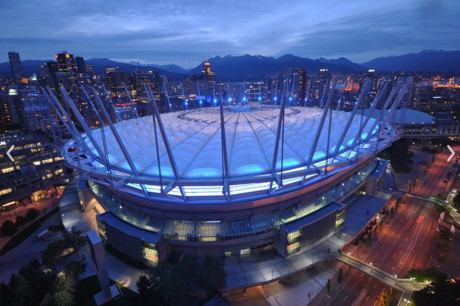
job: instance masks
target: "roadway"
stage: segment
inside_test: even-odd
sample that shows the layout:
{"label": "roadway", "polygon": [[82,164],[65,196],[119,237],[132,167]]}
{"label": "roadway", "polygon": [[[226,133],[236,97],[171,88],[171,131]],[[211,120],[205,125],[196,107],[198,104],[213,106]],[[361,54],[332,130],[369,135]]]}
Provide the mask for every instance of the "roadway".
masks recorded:
{"label": "roadway", "polygon": [[[449,163],[447,160],[451,154],[449,150],[446,149],[442,152],[434,155],[434,159],[425,169],[424,173],[419,173],[415,176],[420,179],[419,185],[412,189],[412,191],[426,196],[435,196],[442,191],[446,197],[450,190],[453,180],[458,169],[458,166],[454,168],[455,161],[459,154],[460,150],[460,146],[454,146],[453,149],[456,153],[456,155]],[[408,186],[398,186],[403,189]],[[451,174],[449,178],[448,177],[449,171]]]}
{"label": "roadway", "polygon": [[12,274],[15,273],[17,274],[22,267],[33,259],[37,259],[41,261],[41,252],[46,249],[48,243],[54,240],[63,238],[63,234],[62,231],[55,232],[53,236],[43,241],[34,241],[35,236],[52,225],[60,225],[60,216],[58,212],[56,212],[42,223],[37,230],[16,247],[0,257],[0,282],[8,283]]}

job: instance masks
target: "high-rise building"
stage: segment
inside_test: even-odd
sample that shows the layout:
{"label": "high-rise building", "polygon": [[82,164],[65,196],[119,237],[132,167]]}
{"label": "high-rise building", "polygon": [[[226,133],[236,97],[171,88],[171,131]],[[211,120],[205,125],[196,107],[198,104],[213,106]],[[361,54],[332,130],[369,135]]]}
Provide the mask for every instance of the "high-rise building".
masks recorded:
{"label": "high-rise building", "polygon": [[78,73],[84,73],[86,72],[86,68],[85,61],[83,57],[78,56],[75,58],[76,66]]}
{"label": "high-rise building", "polygon": [[9,86],[8,102],[11,115],[12,123],[19,124],[26,130],[33,132],[39,130],[45,131],[46,127],[44,122],[49,120],[51,116],[49,103],[45,99],[42,93],[34,86],[26,86],[19,88],[16,86]]}
{"label": "high-rise building", "polygon": [[57,62],[53,61],[48,61],[41,65],[41,72],[43,76],[54,76],[59,70]]}
{"label": "high-rise building", "polygon": [[289,101],[289,105],[304,105],[306,96],[306,91],[307,75],[306,71],[302,68],[286,68],[282,76],[284,88],[281,88],[281,90],[284,90],[284,96],[288,97]]}
{"label": "high-rise building", "polygon": [[77,71],[76,63],[75,62],[74,55],[64,51],[64,52],[56,54],[55,55],[58,65],[59,72],[67,74],[76,75]]}
{"label": "high-rise building", "polygon": [[206,101],[209,102],[216,96],[216,90],[215,86],[216,74],[215,72],[211,71],[211,64],[206,60],[203,66],[203,69],[200,74],[193,77],[193,81],[197,81],[197,90],[199,96],[205,97]]}
{"label": "high-rise building", "polygon": [[23,70],[21,61],[19,55],[19,53],[15,52],[9,52],[8,54],[11,68],[13,76],[16,81],[20,81],[22,79],[23,75]]}

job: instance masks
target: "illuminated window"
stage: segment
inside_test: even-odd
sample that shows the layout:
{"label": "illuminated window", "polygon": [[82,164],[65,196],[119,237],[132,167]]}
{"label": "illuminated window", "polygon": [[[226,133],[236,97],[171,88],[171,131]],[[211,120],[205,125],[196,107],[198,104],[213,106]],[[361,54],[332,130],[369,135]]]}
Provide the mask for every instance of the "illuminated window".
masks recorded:
{"label": "illuminated window", "polygon": [[43,160],[42,161],[43,164],[52,163],[53,161],[53,159],[51,158]]}
{"label": "illuminated window", "polygon": [[265,182],[261,183],[252,183],[248,184],[230,185],[230,194],[234,195],[236,194],[240,194],[253,192],[270,189],[269,188],[270,184],[270,182]]}
{"label": "illuminated window", "polygon": [[185,195],[189,197],[194,196],[222,196],[223,187],[221,186],[185,186],[184,189]]}
{"label": "illuminated window", "polygon": [[300,230],[294,232],[288,233],[287,238],[288,242],[292,242],[293,241],[297,238],[301,236]]}
{"label": "illuminated window", "polygon": [[294,253],[300,250],[300,242],[294,242],[296,243],[289,244],[286,248],[287,254],[289,255]]}
{"label": "illuminated window", "polygon": [[144,259],[149,266],[157,266],[159,261],[158,253],[156,249],[155,250],[155,245],[150,243],[146,243],[143,249],[143,253]]}
{"label": "illuminated window", "polygon": [[12,192],[12,188],[8,188],[6,189],[0,190],[0,195],[2,195],[7,194]]}
{"label": "illuminated window", "polygon": [[13,172],[14,171],[14,167],[10,167],[2,169],[2,173],[6,173]]}
{"label": "illuminated window", "polygon": [[240,251],[240,255],[246,255],[250,254],[250,249],[241,249]]}
{"label": "illuminated window", "polygon": [[140,184],[134,183],[129,183],[126,185],[137,189],[142,190],[142,188]]}
{"label": "illuminated window", "polygon": [[42,165],[41,164],[41,162],[39,161],[35,161],[32,163],[36,166]]}
{"label": "illuminated window", "polygon": [[288,185],[293,183],[300,182],[302,180],[303,176],[299,176],[301,177],[297,177],[288,179],[284,179],[283,181],[283,185]]}

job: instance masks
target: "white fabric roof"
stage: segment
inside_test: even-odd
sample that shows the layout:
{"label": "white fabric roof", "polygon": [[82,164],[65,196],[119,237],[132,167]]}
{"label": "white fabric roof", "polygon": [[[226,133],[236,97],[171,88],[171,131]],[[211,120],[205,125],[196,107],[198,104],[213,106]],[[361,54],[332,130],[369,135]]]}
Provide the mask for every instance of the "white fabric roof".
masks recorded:
{"label": "white fabric roof", "polygon": [[[177,165],[179,175],[183,178],[222,178],[222,152],[219,108],[206,108],[179,112],[161,114],[162,121]],[[257,107],[249,111],[235,112],[229,109],[224,109],[226,141],[230,177],[270,173],[274,152],[279,113],[279,107]],[[123,121],[115,125],[140,174],[158,176],[160,165],[162,176],[173,177],[173,172],[158,125],[157,132],[160,160],[158,164],[155,142],[155,136],[152,115],[142,118]],[[285,112],[283,163],[283,169],[293,168],[305,165],[321,118],[322,109],[298,107],[288,107]],[[108,155],[111,164],[132,172],[109,127],[104,127]],[[329,151],[333,152],[349,118],[350,113],[339,111],[333,111],[332,118]],[[324,159],[327,148],[327,140],[329,120],[329,115],[325,122],[314,157],[314,161]],[[358,111],[342,145],[351,145],[363,121]],[[103,149],[101,128],[91,133]],[[371,118],[361,134],[367,136],[375,121]],[[281,168],[281,144],[276,167]],[[90,149],[97,154],[92,144],[87,140]]]}

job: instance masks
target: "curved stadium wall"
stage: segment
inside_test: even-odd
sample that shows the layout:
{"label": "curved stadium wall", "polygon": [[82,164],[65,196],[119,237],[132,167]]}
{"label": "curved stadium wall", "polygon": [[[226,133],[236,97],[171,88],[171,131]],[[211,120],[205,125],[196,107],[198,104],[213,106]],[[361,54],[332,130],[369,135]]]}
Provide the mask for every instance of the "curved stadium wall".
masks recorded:
{"label": "curved stadium wall", "polygon": [[153,266],[175,252],[183,252],[198,255],[210,253],[218,255],[246,255],[259,250],[273,249],[287,257],[335,233],[343,225],[345,205],[338,203],[364,185],[368,177],[377,167],[376,154],[394,141],[398,136],[391,118],[397,105],[395,101],[387,115],[376,120],[356,109],[352,112],[304,107],[262,106],[243,107],[225,106],[159,114],[122,121],[76,136],[63,147],[63,154],[69,166],[80,169],[81,178],[87,180],[92,194],[106,211],[97,216],[99,233],[106,242],[132,258]]}

